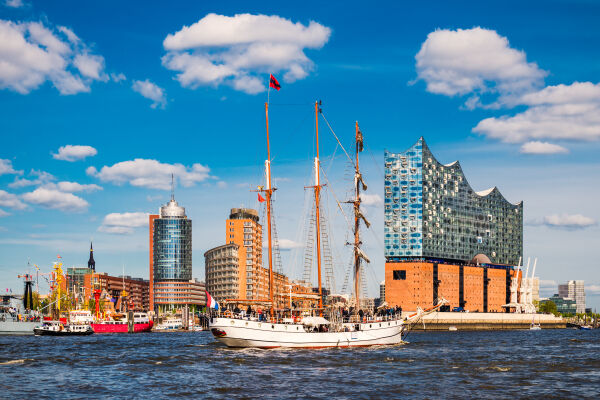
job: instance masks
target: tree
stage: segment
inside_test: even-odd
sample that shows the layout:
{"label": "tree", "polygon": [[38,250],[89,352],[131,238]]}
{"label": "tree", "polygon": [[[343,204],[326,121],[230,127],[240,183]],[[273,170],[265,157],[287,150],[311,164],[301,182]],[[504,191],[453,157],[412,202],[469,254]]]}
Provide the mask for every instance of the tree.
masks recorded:
{"label": "tree", "polygon": [[539,307],[539,311],[543,313],[548,313],[557,314],[558,312],[556,304],[552,301],[544,301],[546,302],[541,302]]}

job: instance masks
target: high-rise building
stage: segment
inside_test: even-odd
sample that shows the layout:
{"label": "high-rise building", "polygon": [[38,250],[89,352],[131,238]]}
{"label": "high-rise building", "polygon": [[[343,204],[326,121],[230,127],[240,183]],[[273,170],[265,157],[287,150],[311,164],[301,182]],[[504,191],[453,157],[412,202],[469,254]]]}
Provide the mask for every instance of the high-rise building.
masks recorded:
{"label": "high-rise building", "polygon": [[380,301],[381,303],[385,302],[385,280],[380,283]]}
{"label": "high-rise building", "polygon": [[151,246],[151,255],[150,270],[152,278],[152,301],[154,309],[160,312],[176,309],[187,303],[192,297],[190,291],[194,285],[189,285],[193,282],[192,275],[192,221],[187,218],[184,207],[179,206],[172,194],[170,202],[161,207],[157,218],[152,216],[148,219],[152,224],[150,231],[152,235]]}
{"label": "high-rise building", "polygon": [[571,280],[564,284],[560,284],[558,287],[558,295],[563,298],[573,299],[576,303],[576,313],[584,313],[586,306],[586,300],[583,280]]}
{"label": "high-rise building", "polygon": [[226,221],[226,244],[238,244],[239,273],[239,298],[251,300],[264,299],[268,299],[269,295],[268,278],[266,281],[266,287],[264,277],[265,269],[262,264],[262,226],[259,222],[258,212],[256,210],[243,208],[232,208],[229,217]]}
{"label": "high-rise building", "polygon": [[467,181],[458,161],[445,165],[437,161],[422,137],[413,146],[401,153],[385,152],[384,212],[385,274],[385,299],[392,306],[398,305],[407,311],[430,306],[440,298],[448,300],[452,308],[459,307],[472,311],[503,311],[509,309],[511,280],[516,274],[514,267],[522,257],[523,239],[523,202],[513,204],[507,201],[495,187],[483,191],[475,192]]}
{"label": "high-rise building", "polygon": [[469,185],[458,161],[444,165],[434,157],[424,140],[420,138],[411,148],[400,153],[385,152],[385,256],[388,261],[425,258],[470,262],[477,254],[483,254],[494,264],[516,265],[522,255],[523,241],[523,203],[512,204],[505,199],[496,187],[477,192]]}
{"label": "high-rise building", "polygon": [[154,311],[154,249],[154,220],[161,216],[158,214],[150,214],[149,217],[149,309]]}

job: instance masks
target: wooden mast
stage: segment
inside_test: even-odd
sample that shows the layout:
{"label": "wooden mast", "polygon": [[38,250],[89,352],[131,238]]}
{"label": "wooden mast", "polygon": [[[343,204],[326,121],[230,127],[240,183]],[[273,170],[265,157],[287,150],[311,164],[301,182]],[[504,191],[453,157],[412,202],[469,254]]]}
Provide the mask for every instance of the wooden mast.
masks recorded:
{"label": "wooden mast", "polygon": [[316,134],[316,147],[315,170],[315,184],[314,188],[316,211],[316,236],[317,258],[318,280],[319,306],[319,315],[323,316],[322,288],[321,275],[321,260],[320,215],[320,173],[319,150],[318,120],[319,108],[318,101],[315,101],[315,112]]}
{"label": "wooden mast", "polygon": [[360,269],[360,257],[359,253],[360,237],[359,227],[360,221],[360,185],[359,156],[359,131],[358,122],[355,123],[356,147],[355,174],[355,188],[354,211],[354,258],[355,286],[356,308],[356,313],[360,308],[360,295],[359,291]]}
{"label": "wooden mast", "polygon": [[270,154],[269,131],[268,103],[265,103],[266,123],[267,149],[268,157],[265,163],[266,187],[264,191],[266,198],[267,219],[268,241],[269,276],[269,299],[271,304],[270,313],[272,319],[274,314],[273,278],[272,243],[271,214],[271,199],[273,190],[271,186],[271,172],[270,163],[271,159]]}

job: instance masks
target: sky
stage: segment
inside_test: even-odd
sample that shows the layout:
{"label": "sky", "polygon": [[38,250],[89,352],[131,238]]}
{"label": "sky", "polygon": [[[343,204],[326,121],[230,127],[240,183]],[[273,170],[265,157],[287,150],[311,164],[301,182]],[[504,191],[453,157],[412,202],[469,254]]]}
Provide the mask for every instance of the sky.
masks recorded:
{"label": "sky", "polygon": [[[204,279],[204,251],[225,243],[225,221],[231,207],[260,207],[253,189],[262,184],[266,145],[264,105],[268,97],[273,175],[277,189],[274,207],[285,272],[293,278],[302,278],[304,230],[310,195],[303,187],[311,185],[315,140],[314,101],[322,100],[323,118],[319,122],[321,161],[328,185],[325,204],[333,250],[337,289],[341,291],[348,266],[347,225],[335,202],[346,200],[352,184],[349,164],[332,131],[349,152],[354,138],[354,123],[358,120],[367,144],[360,163],[369,187],[363,203],[373,228],[364,232],[365,250],[372,261],[366,271],[369,294],[376,297],[383,274],[383,151],[403,152],[422,135],[440,162],[459,160],[471,185],[478,191],[495,186],[513,203],[524,201],[524,258],[538,259],[536,274],[540,277],[542,297],[557,293],[557,284],[574,279],[585,279],[588,307],[600,307],[600,212],[597,206],[600,193],[600,52],[600,3],[591,1],[497,2],[344,2],[343,10],[337,2],[249,2],[61,1],[0,0],[0,290],[22,291],[22,284],[17,275],[28,271],[28,260],[47,272],[59,254],[65,266],[85,266],[93,239],[97,271],[148,278],[148,216],[170,199],[170,175],[175,175],[175,196],[193,222],[193,276]],[[281,91],[267,90],[270,72],[280,81]]]}

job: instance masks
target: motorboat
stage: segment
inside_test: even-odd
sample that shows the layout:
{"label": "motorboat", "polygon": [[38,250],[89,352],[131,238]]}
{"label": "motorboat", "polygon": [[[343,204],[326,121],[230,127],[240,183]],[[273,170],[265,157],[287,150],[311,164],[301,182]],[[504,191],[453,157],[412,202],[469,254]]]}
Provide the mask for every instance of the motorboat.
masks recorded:
{"label": "motorboat", "polygon": [[59,321],[44,321],[41,325],[34,328],[34,335],[39,336],[81,336],[90,335],[94,333],[94,331],[90,325],[82,324],[64,324]]}

